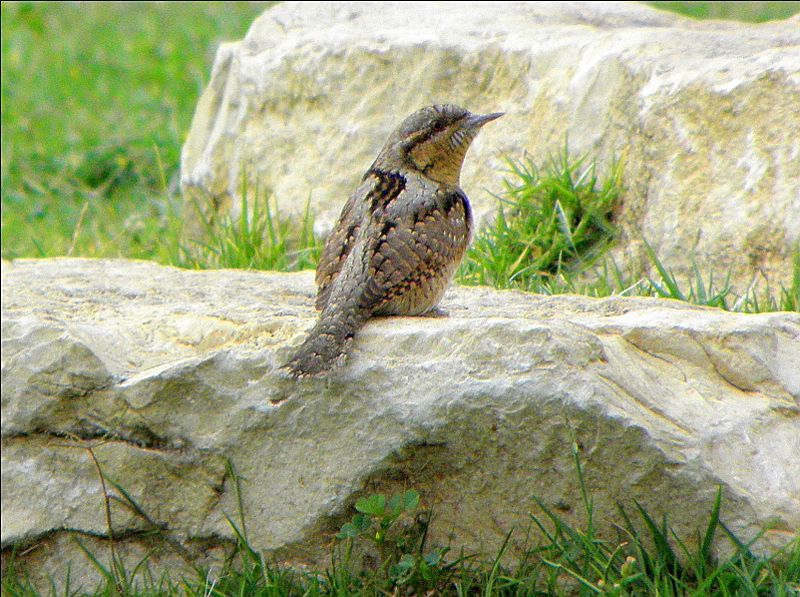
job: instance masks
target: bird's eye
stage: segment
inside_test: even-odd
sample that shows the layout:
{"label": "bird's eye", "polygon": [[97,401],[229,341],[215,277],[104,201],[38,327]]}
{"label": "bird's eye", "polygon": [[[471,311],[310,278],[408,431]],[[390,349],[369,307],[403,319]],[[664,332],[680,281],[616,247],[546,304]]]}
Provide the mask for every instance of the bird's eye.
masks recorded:
{"label": "bird's eye", "polygon": [[445,129],[447,125],[444,119],[440,118],[437,118],[433,123],[433,128],[434,132],[440,132]]}

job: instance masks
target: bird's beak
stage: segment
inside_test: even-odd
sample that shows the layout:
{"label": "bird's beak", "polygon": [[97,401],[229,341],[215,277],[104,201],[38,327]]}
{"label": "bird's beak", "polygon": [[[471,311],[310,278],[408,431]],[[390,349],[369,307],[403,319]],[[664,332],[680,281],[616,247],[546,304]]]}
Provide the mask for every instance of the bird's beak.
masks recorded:
{"label": "bird's beak", "polygon": [[467,119],[465,123],[467,127],[472,128],[478,128],[489,122],[494,120],[504,115],[504,113],[491,113],[493,114],[479,115],[470,115]]}

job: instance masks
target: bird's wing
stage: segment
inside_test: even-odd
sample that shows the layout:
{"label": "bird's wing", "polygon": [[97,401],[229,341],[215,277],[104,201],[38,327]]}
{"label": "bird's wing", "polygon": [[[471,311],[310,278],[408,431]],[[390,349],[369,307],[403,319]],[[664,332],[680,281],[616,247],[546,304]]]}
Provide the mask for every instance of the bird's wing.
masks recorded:
{"label": "bird's wing", "polygon": [[362,258],[363,266],[359,269],[364,273],[359,300],[361,307],[374,312],[409,293],[431,296],[437,293],[436,288],[448,282],[449,274],[460,260],[469,242],[471,219],[468,200],[459,188],[441,189],[421,197],[409,196],[407,191],[401,191],[395,199],[375,208],[371,211]]}
{"label": "bird's wing", "polygon": [[400,174],[371,170],[365,176],[363,182],[347,201],[334,228],[326,241],[321,258],[316,271],[316,281],[318,288],[316,303],[317,310],[323,310],[331,293],[332,285],[338,276],[357,239],[362,226],[366,224],[371,211],[377,207],[394,201],[405,187],[405,180]]}

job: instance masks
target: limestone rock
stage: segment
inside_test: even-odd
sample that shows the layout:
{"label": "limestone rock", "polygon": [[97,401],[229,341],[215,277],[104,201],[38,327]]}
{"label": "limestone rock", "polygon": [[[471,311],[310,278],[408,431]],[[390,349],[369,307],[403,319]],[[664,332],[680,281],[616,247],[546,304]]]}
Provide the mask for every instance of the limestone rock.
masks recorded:
{"label": "limestone rock", "polygon": [[[220,555],[234,537],[224,515],[237,516],[237,502],[226,460],[241,477],[247,523],[253,545],[293,561],[315,561],[360,494],[415,488],[436,511],[431,541],[493,552],[511,527],[522,537],[536,495],[574,521],[580,518],[580,499],[571,451],[573,439],[579,443],[589,488],[603,517],[635,497],[656,515],[667,513],[678,532],[688,533],[706,521],[717,486],[724,488],[723,522],[745,539],[768,527],[760,547],[769,551],[796,536],[800,517],[800,314],[741,315],[657,299],[548,297],[482,288],[453,288],[444,299],[449,318],[385,318],[373,320],[357,335],[350,363],[327,378],[293,381],[275,372],[315,319],[312,272],[289,274],[230,271],[186,271],[135,261],[57,259],[2,262],[2,553],[36,546],[22,561],[55,574],[68,560],[85,569],[85,557],[66,536],[75,532],[103,556],[108,532],[99,466],[110,480],[112,526],[119,552],[134,558],[150,549],[143,532],[158,527],[170,540],[153,564]],[[119,488],[148,516],[134,514]]]}
{"label": "limestone rock", "polygon": [[302,214],[308,199],[324,234],[391,131],[409,113],[430,103],[453,102],[476,112],[506,111],[506,117],[480,134],[466,159],[462,183],[479,216],[493,212],[497,203],[490,193],[502,193],[503,155],[519,159],[526,153],[540,163],[563,147],[566,136],[575,155],[598,156],[602,171],[614,157],[625,159],[626,194],[615,218],[623,231],[616,257],[633,265],[642,260],[642,236],[679,276],[691,270],[692,260],[722,277],[732,268],[734,285],[742,292],[758,273],[767,276],[773,287],[790,282],[791,254],[800,244],[800,56],[800,19],[756,25],[718,21],[700,22],[633,3],[560,2],[556,3],[282,3],[256,19],[243,42],[225,44],[219,49],[209,84],[200,99],[183,152],[181,182],[190,199],[186,212],[191,220],[194,199],[238,214],[242,176],[274,192],[284,213]]}

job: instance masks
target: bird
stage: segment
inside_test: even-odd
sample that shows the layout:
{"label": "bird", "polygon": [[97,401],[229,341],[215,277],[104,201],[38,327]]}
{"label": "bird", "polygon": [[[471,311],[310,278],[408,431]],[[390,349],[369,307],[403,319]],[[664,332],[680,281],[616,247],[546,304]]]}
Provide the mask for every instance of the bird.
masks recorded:
{"label": "bird", "polygon": [[372,316],[393,315],[423,315],[435,309],[463,257],[471,239],[473,220],[470,202],[460,187],[460,172],[469,146],[484,125],[500,117],[504,113],[474,114],[454,104],[441,104],[422,108],[405,118],[389,137],[356,189],[350,196],[325,244],[316,272],[318,320],[303,342],[283,366],[295,378],[323,375],[343,364],[355,334]]}

